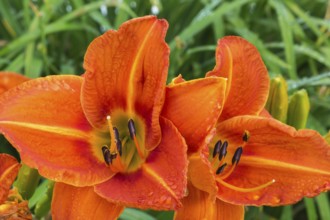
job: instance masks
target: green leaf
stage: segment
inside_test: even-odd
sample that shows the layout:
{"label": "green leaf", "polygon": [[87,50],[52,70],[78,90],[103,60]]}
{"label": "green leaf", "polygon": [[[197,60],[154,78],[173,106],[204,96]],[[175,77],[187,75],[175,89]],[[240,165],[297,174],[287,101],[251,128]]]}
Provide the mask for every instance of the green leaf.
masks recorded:
{"label": "green leaf", "polygon": [[316,207],[314,202],[314,198],[304,198],[304,201],[307,213],[308,219],[309,220],[317,220],[317,214]]}
{"label": "green leaf", "polygon": [[122,214],[120,215],[119,219],[122,220],[133,220],[131,219],[138,220],[157,220],[154,217],[140,210],[135,209],[131,208],[125,208]]}
{"label": "green leaf", "polygon": [[329,220],[330,218],[330,205],[328,197],[326,193],[322,193],[324,194],[321,194],[315,198],[317,203],[319,212],[322,220]]}
{"label": "green leaf", "polygon": [[[214,19],[219,17],[230,11],[241,7],[245,4],[251,1],[252,0],[240,0],[242,1],[238,1],[230,2],[231,3],[226,2],[218,6],[218,8],[214,11],[205,16],[197,16],[197,19],[196,19],[177,36],[181,41],[186,41],[192,38],[208,26],[213,23]],[[175,46],[176,46],[175,40],[173,40],[169,43],[171,50],[175,50]]]}
{"label": "green leaf", "polygon": [[292,29],[293,23],[293,17],[281,1],[273,0],[270,1],[271,5],[275,8],[277,14],[277,18],[280,26],[282,37],[284,44],[286,61],[290,66],[288,73],[291,79],[297,79],[298,77],[296,70],[297,70],[294,49],[293,45],[294,45]]}

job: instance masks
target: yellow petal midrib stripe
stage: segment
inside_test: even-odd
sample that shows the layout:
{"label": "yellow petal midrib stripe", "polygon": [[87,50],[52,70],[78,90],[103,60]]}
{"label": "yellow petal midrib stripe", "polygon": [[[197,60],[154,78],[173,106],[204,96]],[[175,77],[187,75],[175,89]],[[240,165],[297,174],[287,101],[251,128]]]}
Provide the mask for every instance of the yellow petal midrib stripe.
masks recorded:
{"label": "yellow petal midrib stripe", "polygon": [[165,181],[165,180],[156,173],[149,165],[145,164],[144,163],[142,167],[143,171],[144,171],[150,175],[153,179],[154,180],[159,183],[164,187],[166,191],[168,191],[175,200],[175,201],[180,203],[180,202],[176,194],[171,188]]}
{"label": "yellow petal midrib stripe", "polygon": [[146,34],[145,37],[140,45],[136,55],[132,66],[130,72],[129,76],[128,87],[127,104],[129,112],[133,113],[133,103],[132,103],[134,92],[133,93],[134,87],[134,79],[138,65],[142,55],[142,51],[143,52],[148,41],[151,35],[153,29],[157,23],[157,21],[155,21],[151,26],[149,30]]}
{"label": "yellow petal midrib stripe", "polygon": [[263,167],[267,168],[271,167],[275,168],[288,169],[305,172],[328,175],[330,176],[330,172],[320,169],[305,166],[297,164],[294,164],[282,161],[269,159],[259,157],[251,156],[245,156],[247,157],[242,157],[240,162],[239,164],[243,165],[252,166],[250,165],[257,166],[263,168]]}
{"label": "yellow petal midrib stripe", "polygon": [[7,168],[0,176],[0,182],[3,182],[5,178],[9,175],[11,171],[15,169],[15,168],[19,166],[18,162],[17,164],[14,164]]}
{"label": "yellow petal midrib stripe", "polygon": [[85,132],[81,130],[77,129],[70,128],[57,126],[52,126],[39,124],[27,122],[7,121],[0,121],[0,132],[2,129],[2,125],[17,126],[17,127],[31,129],[45,132],[47,133],[51,133],[63,136],[72,137],[80,139],[88,139],[91,137],[89,132]]}

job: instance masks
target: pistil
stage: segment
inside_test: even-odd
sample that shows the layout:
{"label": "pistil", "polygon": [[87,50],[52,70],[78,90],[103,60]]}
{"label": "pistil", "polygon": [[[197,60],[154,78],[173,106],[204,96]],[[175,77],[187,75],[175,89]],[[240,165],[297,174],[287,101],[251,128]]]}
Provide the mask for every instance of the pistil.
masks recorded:
{"label": "pistil", "polygon": [[[109,165],[113,164],[113,165],[117,167],[118,170],[124,170],[124,165],[123,165],[121,160],[122,150],[122,144],[119,137],[119,133],[117,128],[112,125],[111,117],[109,114],[106,118],[108,123],[109,130],[111,142],[110,149],[106,146],[103,146],[102,149],[104,159],[107,165]],[[113,163],[113,161],[117,158],[119,159],[115,160],[118,162],[114,164]]]}
{"label": "pistil", "polygon": [[115,152],[116,150],[115,135],[114,128],[112,124],[111,117],[109,114],[106,118],[108,123],[110,135],[111,140],[110,151],[111,152]]}
{"label": "pistil", "polygon": [[240,192],[250,192],[257,191],[261,189],[265,188],[271,185],[276,182],[275,179],[273,179],[270,181],[261,185],[255,187],[249,188],[243,188],[232,185],[224,181],[220,178],[215,179],[222,185],[230,189]]}

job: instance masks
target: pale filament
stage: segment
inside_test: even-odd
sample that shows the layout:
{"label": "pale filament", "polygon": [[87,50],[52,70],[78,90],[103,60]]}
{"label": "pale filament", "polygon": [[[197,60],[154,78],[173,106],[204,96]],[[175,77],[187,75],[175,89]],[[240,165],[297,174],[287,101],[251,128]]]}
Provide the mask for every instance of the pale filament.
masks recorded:
{"label": "pale filament", "polygon": [[258,186],[251,188],[243,188],[232,185],[222,180],[224,179],[221,178],[216,178],[217,181],[222,185],[230,189],[240,192],[251,192],[259,190],[267,187],[273,184],[274,182],[275,184],[275,179],[272,180],[268,182]]}
{"label": "pale filament", "polygon": [[116,152],[116,147],[115,138],[114,129],[112,124],[111,117],[109,114],[106,118],[108,123],[110,135],[111,140],[110,151],[111,152]]}
{"label": "pale filament", "polygon": [[137,139],[136,134],[133,138],[137,151],[141,159],[144,159],[144,154],[142,152]]}

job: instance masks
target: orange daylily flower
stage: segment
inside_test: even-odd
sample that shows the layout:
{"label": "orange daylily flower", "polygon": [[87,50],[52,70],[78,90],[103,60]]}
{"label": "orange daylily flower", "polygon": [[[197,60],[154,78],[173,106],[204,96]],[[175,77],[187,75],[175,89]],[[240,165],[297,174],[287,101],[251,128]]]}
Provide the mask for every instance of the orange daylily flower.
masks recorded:
{"label": "orange daylily flower", "polygon": [[[0,130],[20,153],[23,162],[32,167],[37,168],[40,174],[57,182],[55,185],[52,206],[53,219],[63,219],[69,215],[76,218],[98,219],[104,217],[117,218],[125,205],[144,209],[148,208],[165,210],[178,208],[182,206],[180,199],[184,196],[187,180],[187,146],[182,136],[169,118],[160,114],[163,107],[165,96],[165,85],[169,61],[169,49],[164,40],[168,24],[165,20],[158,20],[153,15],[127,21],[116,31],[111,30],[94,40],[87,49],[84,64],[85,72],[84,77],[74,76],[50,76],[29,81],[7,92],[0,99]],[[200,112],[195,112],[195,117],[201,122],[213,108],[217,107],[209,120],[216,121],[219,116],[223,99],[219,98],[225,94],[226,79],[214,77],[196,80],[180,84],[178,91],[187,94],[190,98],[178,104],[188,112],[192,109],[186,104],[192,104],[201,108]],[[195,134],[201,134],[211,129],[205,122]],[[180,111],[173,118],[187,118]],[[214,95],[210,101],[202,101],[204,96]]]}
{"label": "orange daylily flower", "polygon": [[[263,109],[268,95],[269,83],[268,73],[256,48],[251,44],[242,38],[231,36],[219,40],[216,55],[216,67],[206,75],[209,77],[225,77],[228,81],[223,110],[216,124],[216,131],[210,143],[190,142],[187,137],[189,157],[188,177],[191,182],[188,186],[189,196],[183,199],[183,208],[176,213],[176,219],[196,219],[216,217],[220,219],[243,219],[244,215],[243,205],[268,205],[273,206],[291,204],[297,202],[304,196],[313,197],[324,191],[330,189],[330,147],[318,133],[312,130],[305,129],[297,131],[293,128],[274,119]],[[185,126],[185,121],[174,119],[169,117],[179,130]],[[165,103],[165,112],[170,112],[175,108],[171,107],[174,97]],[[183,79],[174,79],[173,91],[182,83]],[[227,206],[227,211],[220,212]],[[186,115],[187,119],[194,115]],[[212,207],[207,211],[204,207]]]}
{"label": "orange daylily flower", "polygon": [[21,166],[13,156],[6,154],[0,154],[0,218],[3,219],[13,220],[16,219],[32,219],[32,216],[29,210],[27,201],[24,201],[18,193],[16,189],[10,189],[16,177]]}

